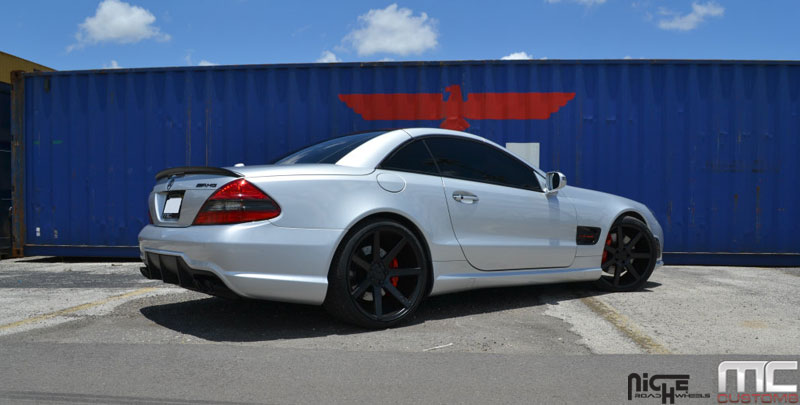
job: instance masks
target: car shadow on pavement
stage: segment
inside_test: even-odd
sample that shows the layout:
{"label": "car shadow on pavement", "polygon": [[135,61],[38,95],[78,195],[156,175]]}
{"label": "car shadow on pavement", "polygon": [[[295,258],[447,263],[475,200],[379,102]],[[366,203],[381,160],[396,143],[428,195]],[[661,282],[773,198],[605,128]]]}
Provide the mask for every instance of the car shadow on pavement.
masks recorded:
{"label": "car shadow on pavement", "polygon": [[[233,300],[211,297],[150,306],[139,309],[142,315],[159,325],[177,332],[216,342],[252,342],[366,333],[371,331],[346,324],[331,316],[320,306],[316,306],[252,300]],[[572,283],[483,289],[432,297],[425,299],[414,317],[400,327],[409,327],[426,322],[532,307],[607,294],[588,285]],[[648,282],[642,292],[661,285],[654,282]]]}
{"label": "car shadow on pavement", "polygon": [[[556,305],[560,302],[595,296],[600,296],[611,293],[597,289],[590,283],[565,283],[542,285],[494,288],[473,290],[455,294],[450,294],[428,298],[421,306],[415,317],[409,324],[419,323],[431,320],[447,319],[537,306],[544,304]],[[640,292],[650,292],[652,288],[659,287],[659,283],[648,281]]]}
{"label": "car shadow on pavement", "polygon": [[363,332],[364,330],[341,322],[331,316],[320,306],[242,299],[229,299],[213,297],[208,297],[178,302],[144,307],[139,310],[145,317],[159,325],[181,333],[216,342],[252,342],[339,335]]}

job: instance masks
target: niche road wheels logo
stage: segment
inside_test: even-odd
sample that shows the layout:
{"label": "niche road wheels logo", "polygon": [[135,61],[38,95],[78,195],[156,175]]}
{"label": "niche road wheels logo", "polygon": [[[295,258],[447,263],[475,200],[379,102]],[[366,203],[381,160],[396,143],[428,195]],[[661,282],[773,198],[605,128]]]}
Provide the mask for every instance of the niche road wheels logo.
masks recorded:
{"label": "niche road wheels logo", "polygon": [[632,373],[628,375],[628,400],[659,399],[661,404],[674,404],[677,399],[706,399],[710,398],[710,393],[689,393],[689,374],[658,374],[650,376],[648,373]]}
{"label": "niche road wheels logo", "polygon": [[[742,403],[746,404],[773,403],[798,403],[797,384],[779,384],[776,380],[777,371],[782,371],[782,375],[798,370],[798,361],[722,361],[718,367],[718,394],[717,399],[718,403]],[[727,378],[730,371],[734,371],[736,378],[736,392],[732,393],[728,392]],[[755,391],[747,391],[747,383],[749,374],[755,377],[754,385]],[[784,375],[781,381],[785,381],[787,376]]]}

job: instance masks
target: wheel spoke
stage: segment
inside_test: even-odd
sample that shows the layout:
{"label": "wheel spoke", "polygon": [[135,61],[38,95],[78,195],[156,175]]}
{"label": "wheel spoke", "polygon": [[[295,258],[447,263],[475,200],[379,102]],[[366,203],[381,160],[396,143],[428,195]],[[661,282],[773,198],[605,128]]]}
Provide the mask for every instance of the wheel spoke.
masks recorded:
{"label": "wheel spoke", "polygon": [[641,238],[643,234],[643,232],[639,231],[634,238],[627,244],[632,247],[636,245],[636,244]]}
{"label": "wheel spoke", "polygon": [[414,309],[424,294],[423,289],[428,274],[425,253],[419,243],[406,229],[387,222],[367,225],[358,239],[348,240],[349,247],[346,258],[342,265],[345,269],[337,268],[337,272],[344,272],[343,279],[336,278],[335,282],[341,282],[336,287],[364,319],[379,324],[384,324],[402,319]]}
{"label": "wheel spoke", "polygon": [[369,279],[364,279],[358,286],[351,294],[354,298],[359,299],[363,296],[367,289],[370,285],[371,284]]}
{"label": "wheel spoke", "polygon": [[422,269],[419,267],[415,267],[413,268],[406,268],[388,269],[387,274],[389,277],[393,277],[398,276],[396,277],[411,276],[418,276],[422,274]]}
{"label": "wheel spoke", "polygon": [[394,296],[405,308],[409,308],[411,305],[410,301],[404,297],[402,293],[388,280],[384,284],[384,289]]}
{"label": "wheel spoke", "polygon": [[372,250],[373,258],[373,262],[378,262],[380,259],[380,233],[379,231],[375,231],[373,238]]}
{"label": "wheel spoke", "polygon": [[640,275],[635,268],[631,264],[626,261],[625,266],[625,267],[629,273],[631,273],[637,280],[641,277]]}
{"label": "wheel spoke", "polygon": [[366,261],[357,255],[355,252],[352,256],[351,260],[363,269],[369,271],[370,269],[370,264]]}
{"label": "wheel spoke", "polygon": [[648,265],[652,265],[654,260],[654,248],[647,230],[635,224],[616,223],[610,230],[603,251],[601,265],[603,283],[607,283],[609,287],[613,286],[615,290],[635,286],[647,276],[647,267],[643,259],[649,259]]}
{"label": "wheel spoke", "polygon": [[383,260],[385,265],[389,266],[399,253],[405,246],[407,242],[405,236],[384,256]]}
{"label": "wheel spoke", "polygon": [[381,286],[373,286],[373,297],[375,309],[375,315],[379,321],[382,317],[383,313],[382,304]]}

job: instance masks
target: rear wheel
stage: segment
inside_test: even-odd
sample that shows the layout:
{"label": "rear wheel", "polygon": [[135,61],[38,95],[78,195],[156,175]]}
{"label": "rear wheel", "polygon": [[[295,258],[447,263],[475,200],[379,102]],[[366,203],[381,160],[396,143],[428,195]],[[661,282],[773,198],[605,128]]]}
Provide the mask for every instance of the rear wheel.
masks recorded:
{"label": "rear wheel", "polygon": [[347,322],[368,328],[383,328],[392,326],[409,318],[416,310],[423,298],[428,282],[428,261],[422,245],[417,237],[405,226],[395,221],[380,219],[366,222],[349,232],[336,254],[330,274],[328,292],[324,306],[332,314]]}
{"label": "rear wheel", "polygon": [[609,231],[604,248],[601,267],[603,271],[601,277],[596,284],[601,288],[608,291],[631,291],[641,289],[652,273],[657,261],[658,250],[657,241],[645,223],[635,218],[625,217],[616,222]]}

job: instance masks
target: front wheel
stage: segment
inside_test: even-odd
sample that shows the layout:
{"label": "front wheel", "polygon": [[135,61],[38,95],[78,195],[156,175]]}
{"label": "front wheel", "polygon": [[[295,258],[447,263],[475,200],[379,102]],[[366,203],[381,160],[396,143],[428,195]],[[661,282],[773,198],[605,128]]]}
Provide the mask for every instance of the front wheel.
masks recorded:
{"label": "front wheel", "polygon": [[658,249],[657,241],[646,224],[636,218],[624,217],[616,222],[609,231],[605,244],[601,262],[602,273],[601,278],[596,282],[599,288],[609,291],[634,291],[642,288],[654,270],[657,261]]}
{"label": "front wheel", "polygon": [[428,261],[422,245],[417,237],[405,226],[393,220],[376,219],[361,224],[348,233],[336,254],[329,276],[329,285],[324,307],[331,313],[344,321],[368,328],[386,328],[397,324],[407,319],[416,311],[425,293],[428,281]]}

